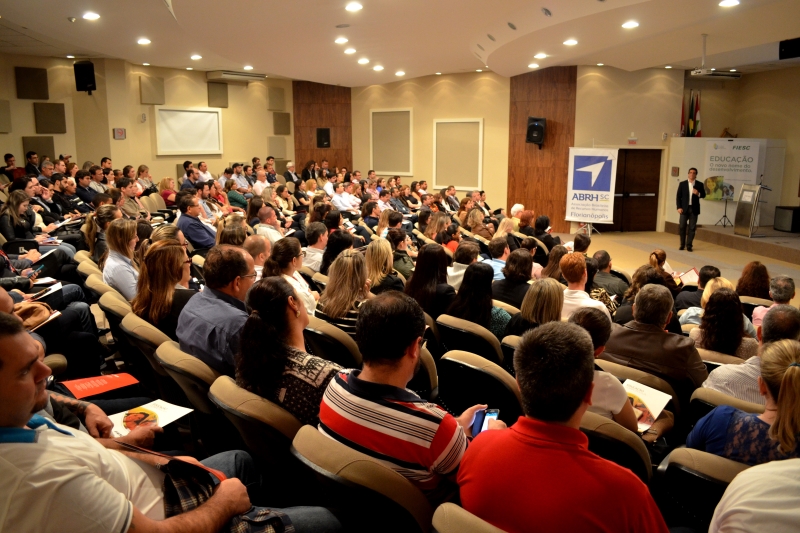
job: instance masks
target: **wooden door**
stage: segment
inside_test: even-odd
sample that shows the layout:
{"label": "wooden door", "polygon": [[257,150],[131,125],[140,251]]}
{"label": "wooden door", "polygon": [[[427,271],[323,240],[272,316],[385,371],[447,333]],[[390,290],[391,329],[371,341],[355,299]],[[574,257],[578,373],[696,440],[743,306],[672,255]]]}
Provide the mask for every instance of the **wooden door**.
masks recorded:
{"label": "wooden door", "polygon": [[615,193],[614,224],[597,224],[597,230],[602,231],[655,231],[657,223],[658,199],[662,151],[646,149],[619,149]]}

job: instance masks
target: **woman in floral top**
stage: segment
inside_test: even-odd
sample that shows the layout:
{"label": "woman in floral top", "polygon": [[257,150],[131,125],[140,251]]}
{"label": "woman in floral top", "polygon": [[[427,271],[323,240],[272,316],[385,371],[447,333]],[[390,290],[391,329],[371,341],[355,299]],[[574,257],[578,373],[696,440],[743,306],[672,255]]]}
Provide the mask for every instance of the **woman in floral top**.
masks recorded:
{"label": "woman in floral top", "polygon": [[492,280],[494,273],[492,267],[485,263],[473,263],[467,267],[461,286],[455,298],[445,313],[451,316],[470,321],[487,329],[496,336],[501,341],[507,325],[511,318],[510,314],[501,308],[493,306],[492,291]]}
{"label": "woman in floral top", "polygon": [[306,353],[303,332],[309,321],[305,307],[290,284],[281,277],[267,277],[256,283],[249,291],[245,304],[252,310],[241,332],[240,352],[236,361],[236,381],[239,386],[281,406],[293,415],[302,423],[317,426],[319,409],[323,394],[329,382],[341,367],[335,363]]}

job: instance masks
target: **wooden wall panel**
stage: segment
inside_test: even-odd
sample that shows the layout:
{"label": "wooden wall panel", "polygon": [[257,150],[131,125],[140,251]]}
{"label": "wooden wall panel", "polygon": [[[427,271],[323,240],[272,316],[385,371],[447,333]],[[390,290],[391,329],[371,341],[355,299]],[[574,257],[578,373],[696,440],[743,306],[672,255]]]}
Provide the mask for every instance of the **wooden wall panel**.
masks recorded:
{"label": "wooden wall panel", "polygon": [[[322,159],[328,159],[331,167],[344,166],[352,170],[352,129],[351,88],[301,81],[293,81],[293,105],[295,148],[295,163],[299,173],[307,161],[312,159],[318,162]],[[316,148],[316,128],[331,128],[331,146],[327,149]]]}
{"label": "wooden wall panel", "polygon": [[[569,232],[570,224],[564,220],[565,215],[569,148],[574,144],[577,66],[564,67],[553,67],[513,77],[510,84],[510,97],[508,197],[508,205],[522,203],[538,215],[543,214],[549,215],[554,232]],[[528,116],[547,118],[547,128],[543,148],[525,142]]]}

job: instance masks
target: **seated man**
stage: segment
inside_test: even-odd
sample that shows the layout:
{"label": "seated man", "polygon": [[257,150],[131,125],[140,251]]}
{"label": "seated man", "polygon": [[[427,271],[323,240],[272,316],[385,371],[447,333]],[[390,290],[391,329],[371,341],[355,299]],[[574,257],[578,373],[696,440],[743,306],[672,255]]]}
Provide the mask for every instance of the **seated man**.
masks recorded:
{"label": "seated man", "polygon": [[514,362],[524,415],[507,431],[484,432],[477,436],[465,454],[458,476],[462,507],[480,518],[509,533],[534,531],[538,533],[602,531],[613,532],[667,532],[667,527],[647,487],[629,470],[589,452],[587,437],[579,430],[582,417],[592,402],[594,368],[593,345],[588,333],[572,323],[550,322],[524,334],[515,352]]}
{"label": "seated man", "polygon": [[588,277],[586,266],[586,257],[581,253],[565,254],[560,261],[559,265],[561,269],[563,277],[567,280],[568,286],[564,290],[564,301],[561,316],[562,320],[569,319],[573,312],[580,308],[586,307],[595,308],[603,311],[606,315],[611,320],[610,314],[607,308],[602,302],[592,299],[586,291],[585,288]]}
{"label": "seated man", "polygon": [[606,250],[600,250],[594,253],[593,258],[598,262],[598,270],[594,278],[593,283],[595,287],[605,289],[610,296],[616,296],[616,304],[622,302],[623,296],[630,286],[626,282],[610,273],[612,268],[612,259]]}
{"label": "seated man", "polygon": [[76,194],[86,205],[91,205],[96,194],[98,194],[95,190],[90,187],[92,179],[88,171],[81,170],[76,173],[75,179],[77,182]]}
{"label": "seated man", "polygon": [[[360,307],[356,327],[356,336],[363,360],[363,369],[342,370],[330,382],[321,403],[319,430],[324,434],[375,458],[405,477],[426,494],[433,504],[439,502],[456,487],[442,482],[444,477],[454,481],[463,454],[467,447],[475,412],[487,405],[474,405],[456,419],[438,406],[424,400],[406,388],[420,364],[419,356],[425,325],[424,311],[415,300],[397,291],[386,291],[367,301]],[[492,429],[506,427],[502,421],[489,421]]]}
{"label": "seated man", "polygon": [[251,256],[254,261],[254,267],[257,274],[254,280],[256,282],[262,279],[264,266],[271,253],[271,244],[264,236],[256,234],[248,236],[242,246]]}
{"label": "seated man", "polygon": [[334,194],[331,200],[331,204],[341,213],[343,217],[351,221],[359,218],[359,212],[354,207],[345,195],[345,184],[341,182],[334,185]]}
{"label": "seated man", "polygon": [[133,179],[125,177],[116,181],[116,186],[120,191],[124,198],[124,202],[120,208],[125,216],[129,218],[136,219],[143,217],[149,220],[150,214],[140,201],[136,196],[136,183]]}
{"label": "seated man", "polygon": [[525,209],[524,204],[514,204],[509,211],[511,217],[514,225],[514,231],[519,233],[519,216]]}
{"label": "seated man", "polygon": [[502,271],[505,267],[507,258],[510,254],[510,249],[507,240],[501,237],[501,238],[492,239],[488,246],[490,254],[492,258],[490,264],[494,271],[493,280],[501,280],[506,278]]}
{"label": "seated man", "polygon": [[181,312],[178,321],[176,333],[179,340],[181,350],[194,356],[222,374],[233,377],[235,368],[235,355],[239,352],[240,332],[248,316],[244,302],[247,292],[254,282],[256,275],[253,258],[244,249],[226,245],[220,245],[212,248],[207,254],[203,271],[206,283],[206,288],[191,298]]}
{"label": "seated man", "polygon": [[769,310],[779,305],[788,305],[795,296],[795,285],[793,279],[784,275],[779,275],[771,279],[769,292],[770,296],[774,303],[769,307],[759,306],[754,309],[752,315],[752,321],[754,328],[760,326],[764,317]]}
{"label": "seated man", "polygon": [[292,224],[292,219],[287,219],[284,228],[280,225],[275,209],[265,204],[258,210],[259,223],[256,228],[257,233],[264,236],[273,244],[284,237],[285,232]]}
{"label": "seated man", "polygon": [[[161,467],[169,460],[159,456],[123,450],[116,441],[108,439],[96,440],[86,433],[59,424],[38,413],[48,404],[48,395],[45,384],[51,370],[42,363],[36,341],[24,331],[21,321],[3,312],[0,317],[0,475],[5,481],[0,489],[0,525],[4,530],[70,533],[146,531],[186,532],[216,531],[236,525],[239,515],[264,515],[262,526],[268,519],[277,530],[316,531],[339,528],[338,522],[328,511],[319,508],[269,509],[252,508],[248,488],[257,491],[259,484],[252,459],[245,452],[231,451],[205,459],[203,465],[220,471],[228,478],[220,482],[207,500],[191,511],[181,513],[178,498],[164,491],[166,476]],[[181,494],[198,494],[213,487],[210,477],[205,488],[187,476]],[[178,486],[181,480],[176,473],[169,476]],[[193,457],[179,457],[184,461],[197,464]]]}
{"label": "seated man", "polygon": [[364,206],[362,211],[363,219],[365,223],[370,229],[374,231],[379,221],[381,210],[376,201],[368,201]]}
{"label": "seated man", "polygon": [[681,291],[675,299],[675,309],[678,311],[692,307],[701,307],[701,300],[705,286],[710,280],[721,276],[721,272],[717,267],[706,265],[701,268],[698,274],[697,291]]}
{"label": "seated man", "polygon": [[319,272],[324,252],[327,245],[329,233],[326,226],[320,222],[313,222],[306,227],[306,235],[309,245],[305,250],[306,254],[303,260],[303,266],[306,266],[315,272]]}
{"label": "seated man", "polygon": [[480,248],[477,243],[470,241],[462,240],[459,244],[454,255],[453,265],[447,268],[447,284],[458,290],[462,284],[465,271],[469,265],[477,261],[480,254]]}
{"label": "seated man", "polygon": [[800,340],[800,310],[790,305],[782,304],[772,306],[764,317],[761,325],[757,331],[760,343],[759,354],[749,358],[746,362],[739,364],[729,364],[721,365],[710,373],[701,386],[756,404],[765,405],[765,397],[760,394],[758,380],[761,375],[761,365],[760,352],[764,345],[784,339],[795,340]]}
{"label": "seated man", "polygon": [[207,249],[213,247],[216,241],[216,236],[214,232],[208,225],[204,224],[200,218],[203,209],[200,204],[199,200],[195,194],[182,195],[178,198],[178,205],[181,215],[176,222],[176,226],[183,232],[184,236],[192,245],[196,249]]}
{"label": "seated man", "polygon": [[64,213],[76,213],[85,214],[93,211],[91,205],[85,202],[76,194],[77,190],[77,185],[74,179],[64,175],[56,173],[52,175],[54,185],[57,189],[53,197],[54,201],[59,204]]}
{"label": "seated man", "polygon": [[687,406],[693,391],[703,383],[709,375],[692,339],[664,331],[672,316],[673,300],[668,288],[664,286],[650,284],[643,287],[636,296],[633,307],[634,320],[624,325],[614,324],[611,335],[600,358],[644,371],[666,380],[675,390],[681,406]]}

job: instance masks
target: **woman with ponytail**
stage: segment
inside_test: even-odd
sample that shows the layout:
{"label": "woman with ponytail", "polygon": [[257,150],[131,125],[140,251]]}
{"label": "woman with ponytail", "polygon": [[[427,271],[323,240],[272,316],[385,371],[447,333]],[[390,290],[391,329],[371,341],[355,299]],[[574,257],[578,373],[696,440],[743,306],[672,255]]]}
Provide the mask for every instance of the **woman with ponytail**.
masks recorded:
{"label": "woman with ponytail", "polygon": [[763,414],[746,413],[730,406],[718,406],[697,423],[687,439],[687,446],[725,457],[749,465],[755,465],[771,461],[800,457],[800,447],[797,442],[800,437],[800,342],[792,340],[783,340],[763,345],[761,356],[761,375],[758,379],[759,393],[767,399]]}
{"label": "woman with ponytail", "polygon": [[683,282],[677,283],[670,272],[665,271],[663,267],[666,262],[667,257],[665,251],[661,249],[656,249],[649,255],[649,264],[658,271],[659,275],[661,275],[664,281],[665,286],[669,289],[674,299],[680,292],[683,286]]}
{"label": "woman with ponytail", "polygon": [[87,217],[86,224],[88,228],[86,238],[92,260],[96,263],[100,264],[100,259],[105,255],[108,249],[105,232],[108,226],[112,221],[122,217],[122,212],[116,205],[102,205],[95,213],[90,213]]}
{"label": "woman with ponytail", "polygon": [[[283,277],[267,277],[254,284],[247,294],[245,305],[252,310],[241,331],[240,353],[236,357],[236,381],[239,386],[270,401],[277,403],[292,414],[303,424],[317,426],[319,422],[319,407],[328,383],[341,368],[334,363],[306,353],[303,331],[309,322],[305,306],[289,282]],[[287,240],[296,239],[281,239],[276,245]]]}
{"label": "woman with ponytail", "polygon": [[262,277],[281,276],[293,287],[298,297],[305,307],[308,314],[314,316],[319,294],[315,291],[311,291],[309,285],[297,271],[303,264],[305,253],[302,249],[299,241],[293,237],[286,237],[275,242],[269,257],[266,261],[262,273]]}

